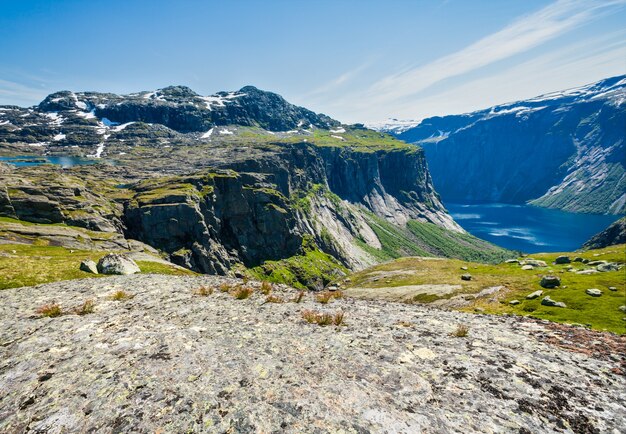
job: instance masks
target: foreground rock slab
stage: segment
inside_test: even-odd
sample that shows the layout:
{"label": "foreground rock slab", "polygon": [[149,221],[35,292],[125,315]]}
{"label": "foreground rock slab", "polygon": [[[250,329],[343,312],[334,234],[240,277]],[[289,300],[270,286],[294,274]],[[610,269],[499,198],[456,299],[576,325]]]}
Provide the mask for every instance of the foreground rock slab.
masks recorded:
{"label": "foreground rock slab", "polygon": [[[288,433],[327,432],[577,432],[621,432],[626,426],[626,379],[615,366],[625,361],[620,353],[598,357],[568,350],[549,342],[557,333],[545,323],[514,317],[498,317],[439,310],[427,306],[345,298],[321,306],[309,293],[301,303],[265,303],[266,297],[258,291],[243,301],[218,290],[206,297],[193,294],[200,286],[215,287],[229,279],[209,276],[178,277],[155,275],[130,275],[62,282],[0,291],[0,432],[284,432]],[[345,313],[345,325],[322,327],[306,323],[299,313],[306,308]],[[89,300],[94,300],[94,312],[86,315],[68,314],[53,318],[40,318],[34,310],[55,301],[67,312]],[[127,291],[132,297],[117,302],[110,298],[115,291]],[[470,328],[467,337],[451,336],[460,324]],[[284,299],[296,293],[285,288],[273,292]],[[621,338],[602,333],[615,342]]]}

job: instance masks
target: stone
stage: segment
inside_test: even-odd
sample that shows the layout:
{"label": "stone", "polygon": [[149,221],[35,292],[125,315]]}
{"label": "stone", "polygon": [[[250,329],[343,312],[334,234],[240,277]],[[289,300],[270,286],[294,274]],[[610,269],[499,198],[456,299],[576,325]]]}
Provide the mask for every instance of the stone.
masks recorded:
{"label": "stone", "polygon": [[561,280],[559,277],[551,275],[546,275],[548,276],[543,276],[540,282],[540,286],[550,289],[551,288],[555,288],[561,285]]}
{"label": "stone", "polygon": [[565,303],[561,302],[557,302],[553,300],[548,296],[547,296],[542,299],[541,304],[545,306],[556,307],[565,308],[567,307]]}
{"label": "stone", "polygon": [[515,259],[509,259],[505,261],[505,263],[510,264],[519,264],[520,262],[519,260]]}
{"label": "stone", "polygon": [[590,261],[588,259],[584,258],[581,262],[584,264],[588,264]]}
{"label": "stone", "polygon": [[531,265],[534,267],[547,267],[547,263],[544,261],[532,259],[525,259],[522,263],[522,265]]}
{"label": "stone", "polygon": [[554,262],[556,264],[567,264],[571,262],[569,256],[562,255],[557,257]]}
{"label": "stone", "polygon": [[526,299],[535,299],[539,297],[543,294],[543,290],[538,290],[536,291],[531,293],[526,296]]}
{"label": "stone", "polygon": [[609,261],[601,260],[597,260],[593,261],[589,261],[587,264],[587,265],[592,266],[596,266],[609,263],[607,262]]}
{"label": "stone", "polygon": [[599,272],[595,269],[584,269],[586,270],[581,270],[576,272],[576,274],[585,275],[597,274]]}
{"label": "stone", "polygon": [[141,271],[137,264],[133,260],[126,256],[121,254],[116,254],[109,254],[100,259],[97,265],[98,273],[107,274],[128,275],[138,273]]}
{"label": "stone", "polygon": [[335,285],[331,285],[326,288],[329,291],[337,291],[338,289],[339,288]]}
{"label": "stone", "polygon": [[88,260],[83,260],[80,265],[80,270],[84,271],[89,273],[98,274],[98,270],[97,265],[93,260],[87,259]]}
{"label": "stone", "polygon": [[621,268],[620,267],[619,265],[615,263],[603,263],[605,264],[600,264],[596,266],[596,270],[600,272],[604,272],[617,271]]}
{"label": "stone", "polygon": [[512,300],[508,303],[511,305],[516,305],[520,304],[520,301],[518,300]]}
{"label": "stone", "polygon": [[520,268],[523,270],[528,270],[526,271],[532,270],[535,268],[531,265],[524,265]]}
{"label": "stone", "polygon": [[599,297],[602,295],[602,291],[596,288],[590,288],[586,290],[586,294],[587,294],[594,297]]}
{"label": "stone", "polygon": [[608,289],[611,291],[617,291],[617,288],[613,286],[609,286]]}
{"label": "stone", "polygon": [[468,270],[468,267],[467,266],[463,266],[459,268],[461,268],[461,270],[466,270],[464,271]]}
{"label": "stone", "polygon": [[465,281],[470,281],[472,278],[471,274],[466,274],[468,273],[461,275],[461,279]]}
{"label": "stone", "polygon": [[619,307],[619,310],[623,311],[621,312],[626,312],[626,305],[623,305]]}
{"label": "stone", "polygon": [[583,262],[583,258],[581,257],[575,257],[573,260],[573,262]]}

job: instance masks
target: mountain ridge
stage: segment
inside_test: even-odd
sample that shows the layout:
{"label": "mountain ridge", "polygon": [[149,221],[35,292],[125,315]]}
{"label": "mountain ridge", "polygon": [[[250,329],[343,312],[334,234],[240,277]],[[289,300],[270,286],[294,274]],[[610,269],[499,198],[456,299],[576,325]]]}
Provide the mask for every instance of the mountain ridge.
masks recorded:
{"label": "mountain ridge", "polygon": [[424,148],[436,187],[444,199],[453,202],[484,202],[529,203],[569,211],[619,214],[626,212],[626,192],[624,126],[626,122],[626,75],[609,78],[587,85],[464,114],[427,118],[416,127],[394,135],[405,141],[418,144]]}

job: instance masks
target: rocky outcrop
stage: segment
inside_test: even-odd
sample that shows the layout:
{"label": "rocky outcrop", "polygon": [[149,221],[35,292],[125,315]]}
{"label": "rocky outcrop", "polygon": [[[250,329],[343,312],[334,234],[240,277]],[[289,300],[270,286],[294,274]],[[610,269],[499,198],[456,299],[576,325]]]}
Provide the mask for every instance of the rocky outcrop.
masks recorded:
{"label": "rocky outcrop", "polygon": [[[285,432],[501,432],[619,432],[626,424],[622,399],[626,378],[616,373],[624,338],[565,325],[561,333],[549,324],[512,316],[488,316],[433,309],[426,306],[340,298],[321,308],[312,295],[305,295],[301,303],[268,303],[259,290],[243,301],[217,290],[221,283],[237,284],[242,282],[210,276],[193,277],[137,275],[83,280],[4,290],[0,313],[0,432]],[[343,311],[345,325],[321,327],[304,321],[302,310]],[[41,319],[35,310],[54,301],[69,315]],[[82,315],[71,313],[88,299],[93,301],[93,313]],[[292,299],[297,292],[286,288],[273,291],[281,299]],[[460,323],[469,329],[465,338],[451,336]],[[216,289],[209,297],[194,295],[201,286]],[[130,296],[120,301],[111,300],[111,296],[122,289]],[[585,349],[573,353],[581,339]]]}
{"label": "rocky outcrop", "polygon": [[626,243],[626,217],[623,217],[616,221],[603,231],[595,235],[584,244],[581,248],[588,249],[594,249],[606,247],[613,245],[622,244]]}
{"label": "rocky outcrop", "polygon": [[420,144],[425,150],[435,186],[445,200],[451,202],[490,202],[523,203],[529,201],[536,205],[571,211],[618,214],[626,212],[626,144],[624,138],[624,126],[626,122],[626,76],[607,79],[581,88],[556,93],[466,114],[425,119],[418,126],[397,135],[401,139]]}

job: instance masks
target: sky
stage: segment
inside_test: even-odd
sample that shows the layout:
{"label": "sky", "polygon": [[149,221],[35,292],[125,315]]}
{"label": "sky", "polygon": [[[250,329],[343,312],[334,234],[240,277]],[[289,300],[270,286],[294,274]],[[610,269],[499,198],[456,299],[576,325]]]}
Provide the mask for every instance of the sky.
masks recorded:
{"label": "sky", "polygon": [[104,0],[0,0],[0,104],[35,105],[50,93],[60,90],[128,93],[179,84],[188,86],[203,95],[234,90],[249,85],[279,93],[292,103],[329,115],[345,123],[375,123],[389,118],[420,119],[428,116],[461,113],[585,84],[626,72],[626,0],[295,0]]}

